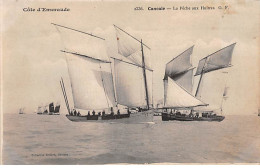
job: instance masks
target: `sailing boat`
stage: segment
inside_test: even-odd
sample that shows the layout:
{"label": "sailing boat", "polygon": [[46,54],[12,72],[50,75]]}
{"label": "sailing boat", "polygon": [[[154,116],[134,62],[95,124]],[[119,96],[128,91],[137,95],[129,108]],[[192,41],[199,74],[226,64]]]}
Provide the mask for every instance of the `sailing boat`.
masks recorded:
{"label": "sailing boat", "polygon": [[[218,109],[222,109],[222,107],[223,99],[226,99],[228,87],[224,86],[224,94],[221,93],[223,93],[221,87],[221,86],[213,90],[213,86],[211,86],[211,92],[208,92],[210,91],[206,89],[206,81],[204,81],[204,85],[203,83],[204,89],[202,86],[202,81],[207,79],[207,78],[206,74],[210,72],[220,72],[216,70],[220,70],[224,68],[228,68],[232,66],[231,63],[233,51],[236,43],[234,43],[221,49],[205,57],[199,61],[199,63],[195,76],[200,75],[200,77],[197,89],[195,95],[196,97],[206,101],[210,105],[205,108],[193,108],[194,112],[197,112],[202,113],[202,117],[201,117],[196,120],[203,121],[220,121],[224,120],[225,117],[221,115],[216,115]],[[213,95],[208,96],[211,93],[215,94],[212,96]],[[227,71],[222,73],[227,74]]]}
{"label": "sailing boat", "polygon": [[41,115],[43,113],[42,110],[42,106],[38,106],[37,110],[37,114]]}
{"label": "sailing boat", "polygon": [[190,113],[193,107],[202,106],[206,106],[206,104],[192,95],[192,88],[193,82],[192,84],[193,73],[194,67],[193,69],[191,61],[191,57],[193,50],[193,46],[192,46],[166,64],[165,75],[163,80],[164,82],[164,105],[163,109],[165,110],[162,114],[162,120],[165,121],[171,120],[190,121],[195,120],[189,115],[184,114],[186,113]]}
{"label": "sailing boat", "polygon": [[[207,73],[225,68],[227,68],[231,66],[231,60],[234,47],[236,43],[234,43],[200,60],[195,76],[197,75],[201,75],[200,78],[196,92],[195,97],[200,99],[196,99],[198,100],[202,100],[204,96],[205,95],[209,94],[209,90],[204,90],[204,93],[202,97],[202,87],[201,87],[203,75]],[[216,115],[215,111],[212,108],[212,106],[208,106],[202,104],[194,106],[192,106],[188,104],[189,107],[193,107],[190,109],[190,113],[188,116],[177,111],[176,113],[169,117],[165,114],[161,117],[164,117],[163,120],[167,120],[171,119],[185,121],[220,121],[224,120],[225,117],[220,115]],[[189,53],[187,51],[185,52],[179,56],[180,58],[175,60],[172,61],[174,61],[176,65],[189,65],[187,66],[183,66],[186,67],[182,73],[181,78],[184,78],[185,75],[188,71],[191,65],[186,61],[187,62],[183,61],[185,59],[180,59],[182,57],[189,55],[189,54],[185,55],[185,53]],[[171,71],[167,71],[167,67],[166,70],[166,77],[170,77],[173,81],[174,79],[174,78],[170,72],[175,70],[179,67],[171,66]],[[181,97],[182,96],[174,94],[176,95],[173,97],[174,101],[180,101]],[[177,85],[177,81],[180,85],[182,85],[184,90],[189,88],[181,83],[180,84],[176,78],[175,80],[176,82],[175,84]],[[226,96],[227,92],[226,88],[222,97],[221,110],[222,106],[223,100]],[[209,101],[209,99],[204,98],[205,101]],[[193,78],[187,77],[188,80],[192,79]],[[194,116],[193,112],[196,112],[196,115]],[[174,92],[170,92],[172,96]],[[202,115],[201,117],[199,113],[203,114]],[[175,117],[178,115],[180,117]],[[215,97],[214,100],[216,99]],[[178,108],[180,107],[179,105]]]}
{"label": "sailing boat", "polygon": [[[145,61],[143,55],[142,62],[142,66],[129,61],[129,62],[122,59],[113,58],[114,72],[112,72],[112,63],[107,54],[104,38],[88,33],[60,25],[53,24],[61,34],[62,40],[64,43],[65,49],[61,51],[65,53],[71,85],[72,95],[74,104],[72,109],[70,106],[67,95],[65,86],[62,77],[60,83],[67,109],[69,114],[65,116],[70,120],[81,122],[101,120],[114,120],[120,119],[120,121],[131,122],[141,122],[152,121],[153,117],[153,111],[149,109],[149,103],[147,105],[147,111],[143,111],[138,113],[130,113],[130,107],[139,107],[139,109],[144,109],[142,106],[144,101],[149,102],[146,98],[138,96],[139,92],[133,93],[129,85],[134,84],[132,87],[137,87],[140,89],[147,91],[144,86],[144,79],[141,87],[139,86],[141,73],[146,71]],[[127,70],[135,70],[139,72],[134,81],[127,79],[132,77]],[[139,44],[139,50],[143,50],[143,42],[137,41]],[[88,115],[81,115],[79,110],[88,111]]]}
{"label": "sailing boat", "polygon": [[24,108],[20,108],[19,110],[19,114],[24,114]]}
{"label": "sailing boat", "polygon": [[58,105],[57,103],[55,107],[54,108],[54,104],[52,101],[49,105],[49,115],[60,115],[59,111],[60,107],[59,103]]}

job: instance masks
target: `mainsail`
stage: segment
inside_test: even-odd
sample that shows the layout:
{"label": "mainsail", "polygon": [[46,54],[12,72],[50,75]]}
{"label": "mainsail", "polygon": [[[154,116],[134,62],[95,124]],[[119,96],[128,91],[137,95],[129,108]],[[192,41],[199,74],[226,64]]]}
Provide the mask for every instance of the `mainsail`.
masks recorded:
{"label": "mainsail", "polygon": [[[201,75],[199,81],[195,96],[201,99],[201,100],[205,100],[210,105],[206,108],[202,110],[214,110],[221,109],[221,105],[227,93],[227,89],[225,88],[226,83],[222,82],[223,80],[223,75],[220,76],[220,75],[217,70],[230,67],[231,66],[232,54],[236,43],[234,43],[200,60],[195,76],[197,75]],[[228,73],[226,72],[222,72],[226,74]],[[209,74],[208,73],[208,72],[213,72]],[[223,95],[223,91],[224,89],[224,93]],[[212,75],[214,76],[209,76]]]}
{"label": "mainsail", "polygon": [[74,103],[74,107],[76,108],[88,110],[91,109],[104,109],[109,107],[113,107],[116,105],[115,101],[113,85],[112,76],[109,63],[104,63],[100,61],[85,57],[72,54],[66,53],[68,65],[69,73],[72,89]]}
{"label": "mainsail", "polygon": [[168,78],[168,77],[172,79],[179,85],[183,87],[190,93],[192,92],[192,88],[193,70],[191,61],[191,57],[193,50],[193,46],[189,48],[166,64],[166,66],[164,80],[167,80]]}
{"label": "mainsail", "polygon": [[[142,107],[147,106],[149,109],[149,105],[152,104],[152,71],[150,67],[151,66],[150,55],[150,48],[146,45],[142,43],[142,40],[139,40],[131,35],[120,28],[114,25],[115,27],[117,39],[118,48],[118,52],[122,57],[119,59],[114,59],[115,83],[116,92],[117,98],[117,103],[123,105],[130,107]],[[131,73],[131,75],[128,74]]]}
{"label": "mainsail", "polygon": [[[143,71],[141,67],[117,60],[116,59],[114,60],[115,82],[117,97],[117,103],[123,105],[130,107],[142,107],[146,106],[146,99],[144,83],[144,79],[142,71]],[[148,82],[149,102],[152,102],[152,83]],[[152,81],[152,72],[146,69],[147,81]],[[128,74],[131,73],[131,75]]]}
{"label": "mainsail", "polygon": [[97,109],[104,109],[116,106],[114,91],[114,87],[113,82],[110,62],[106,52],[105,39],[97,36],[70,28],[55,24],[54,24],[60,33],[65,47],[63,51],[66,55],[70,80],[71,84],[72,92],[74,103],[74,107],[78,109],[88,110]]}

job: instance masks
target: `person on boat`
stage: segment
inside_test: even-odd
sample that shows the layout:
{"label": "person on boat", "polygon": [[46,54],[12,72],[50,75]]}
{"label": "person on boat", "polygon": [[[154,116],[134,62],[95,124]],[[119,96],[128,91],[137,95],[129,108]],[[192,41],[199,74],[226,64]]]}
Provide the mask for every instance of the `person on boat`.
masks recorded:
{"label": "person on boat", "polygon": [[102,116],[105,116],[105,110],[102,111]]}
{"label": "person on boat", "polygon": [[178,111],[177,110],[176,115],[181,115],[180,111]]}
{"label": "person on boat", "polygon": [[118,108],[117,115],[120,115],[120,110]]}
{"label": "person on boat", "polygon": [[188,116],[192,118],[194,117],[194,115],[192,111],[191,111]]}
{"label": "person on boat", "polygon": [[98,116],[101,116],[101,112],[98,112]]}
{"label": "person on boat", "polygon": [[78,115],[77,114],[77,112],[74,108],[74,116]]}
{"label": "person on boat", "polygon": [[81,116],[80,111],[78,111],[77,116]]}
{"label": "person on boat", "polygon": [[128,107],[127,112],[129,115],[130,113],[130,111]]}
{"label": "person on boat", "polygon": [[90,111],[88,111],[88,116],[90,116]]}
{"label": "person on boat", "polygon": [[198,118],[199,117],[199,113],[197,112],[196,111],[196,116],[194,117]]}
{"label": "person on boat", "polygon": [[93,109],[92,115],[94,116],[95,115],[95,111]]}

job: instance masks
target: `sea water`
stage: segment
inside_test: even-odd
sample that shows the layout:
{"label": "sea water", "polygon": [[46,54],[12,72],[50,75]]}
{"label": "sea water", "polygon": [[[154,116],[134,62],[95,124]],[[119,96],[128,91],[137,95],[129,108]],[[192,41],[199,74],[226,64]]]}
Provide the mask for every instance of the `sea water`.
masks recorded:
{"label": "sea water", "polygon": [[171,163],[260,163],[260,117],[256,116],[226,116],[225,120],[221,122],[204,122],[194,121],[190,122],[174,121],[162,121],[160,116],[155,116],[153,122],[137,124],[129,124],[110,122],[71,122],[63,115],[48,115],[26,114],[21,115],[17,114],[4,114],[3,155],[3,164],[118,164]]}

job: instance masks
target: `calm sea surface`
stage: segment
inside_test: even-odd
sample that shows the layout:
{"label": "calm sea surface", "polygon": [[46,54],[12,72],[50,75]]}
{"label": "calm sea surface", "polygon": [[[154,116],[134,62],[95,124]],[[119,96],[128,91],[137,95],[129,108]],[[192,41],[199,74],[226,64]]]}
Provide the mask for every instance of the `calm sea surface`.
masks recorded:
{"label": "calm sea surface", "polygon": [[108,123],[82,122],[70,122],[64,115],[56,116],[29,114],[20,115],[16,114],[4,114],[4,137],[3,160],[3,164],[100,164],[123,163],[141,164],[146,163],[260,163],[260,117],[254,116],[226,116],[225,120],[221,122],[184,122],[176,121],[162,122],[160,117],[154,117],[154,122],[150,123],[136,124]]}

